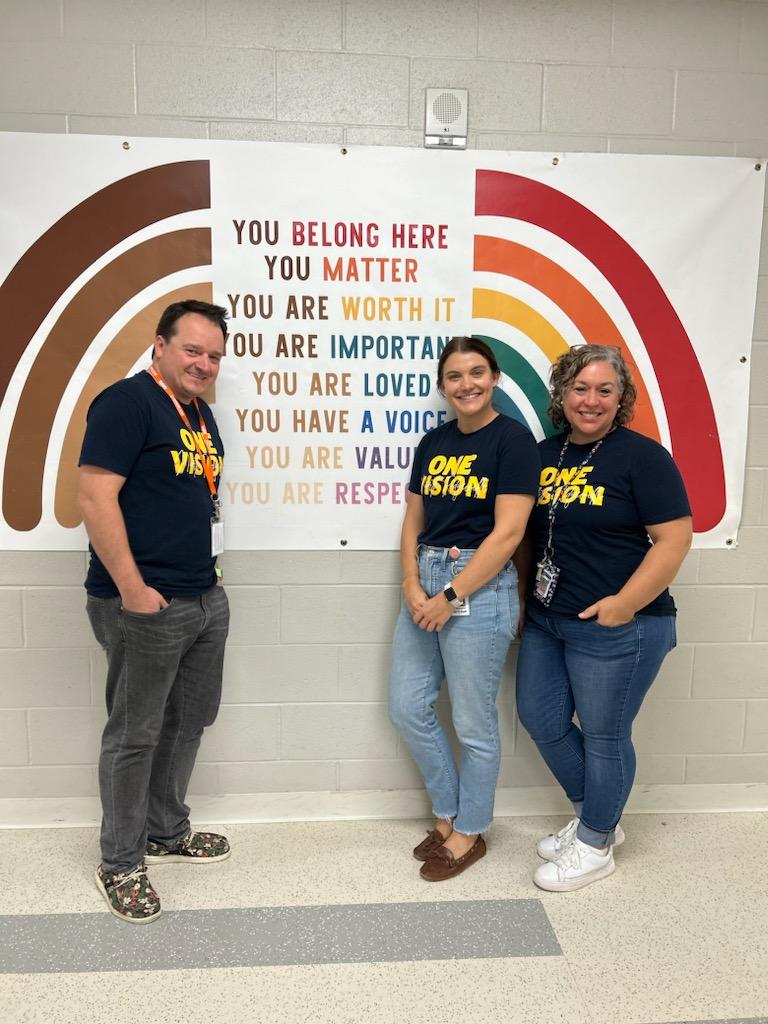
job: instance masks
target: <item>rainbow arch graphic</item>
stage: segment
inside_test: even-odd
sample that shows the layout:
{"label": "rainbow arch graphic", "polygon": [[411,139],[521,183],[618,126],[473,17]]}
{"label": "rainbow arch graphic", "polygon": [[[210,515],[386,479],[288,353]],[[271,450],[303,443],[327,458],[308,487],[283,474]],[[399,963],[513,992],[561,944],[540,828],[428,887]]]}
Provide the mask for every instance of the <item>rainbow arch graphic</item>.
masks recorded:
{"label": "rainbow arch graphic", "polygon": [[[95,336],[127,302],[153,283],[180,271],[203,267],[210,273],[212,236],[209,227],[190,227],[158,234],[118,254],[82,285],[67,303],[45,339],[25,379],[10,430],[3,477],[2,509],[7,524],[17,531],[32,531],[42,518],[44,476],[52,427],[69,381]],[[138,231],[174,215],[210,208],[210,169],[208,160],[175,162],[142,170],[104,187],[66,213],[26,250],[0,287],[0,317],[9,329],[0,357],[0,402],[4,397],[15,366],[53,306],[70,285],[95,262]],[[58,460],[54,512],[58,524],[69,528],[81,522],[75,504],[77,461],[88,405],[97,392],[127,373],[146,349],[163,307],[182,296],[178,290],[148,304],[112,339],[89,376],[76,403]],[[183,289],[183,296],[211,300],[212,282],[198,281]]]}
{"label": "rainbow arch graphic", "polygon": [[[548,185],[513,173],[480,169],[476,173],[475,215],[523,220],[559,237],[587,258],[613,287],[632,319],[651,362],[664,405],[672,451],[686,483],[696,532],[707,532],[722,520],[726,506],[725,476],[721,444],[709,391],[699,362],[688,335],[663,288],[645,261],[613,228],[582,204]],[[624,337],[596,297],[583,284],[548,257],[517,243],[483,234],[475,235],[474,269],[522,280],[555,301],[588,342],[617,345],[628,363],[639,392],[632,427],[659,441],[659,426],[647,387]],[[553,362],[569,343],[543,315],[511,294],[486,288],[474,288],[472,317],[505,323],[521,331]],[[493,349],[504,373],[516,382],[529,401],[546,435],[553,432],[546,415],[546,387],[532,364],[499,339],[483,336]]]}

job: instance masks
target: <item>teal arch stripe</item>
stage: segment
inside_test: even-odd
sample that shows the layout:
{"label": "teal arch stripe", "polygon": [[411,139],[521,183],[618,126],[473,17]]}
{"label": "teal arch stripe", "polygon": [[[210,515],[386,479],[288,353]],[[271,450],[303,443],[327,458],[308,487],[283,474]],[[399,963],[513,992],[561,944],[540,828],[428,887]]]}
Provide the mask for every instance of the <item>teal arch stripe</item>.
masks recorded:
{"label": "teal arch stripe", "polygon": [[515,419],[527,428],[529,425],[524,415],[512,398],[503,391],[500,387],[495,387],[493,394],[492,405],[496,412],[501,413]]}
{"label": "teal arch stripe", "polygon": [[[547,437],[557,433],[551,423],[547,414],[549,395],[546,387],[534,368],[521,354],[494,337],[475,334],[474,336],[484,341],[492,350],[503,373],[517,384],[528,398]],[[521,422],[527,422],[516,407],[515,417]]]}

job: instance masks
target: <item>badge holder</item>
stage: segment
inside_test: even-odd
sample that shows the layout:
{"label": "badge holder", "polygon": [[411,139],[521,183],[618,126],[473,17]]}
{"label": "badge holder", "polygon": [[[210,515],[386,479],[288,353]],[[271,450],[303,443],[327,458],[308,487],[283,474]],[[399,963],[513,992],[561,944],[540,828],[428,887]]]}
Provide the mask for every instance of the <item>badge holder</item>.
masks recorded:
{"label": "badge holder", "polygon": [[221,502],[217,495],[212,495],[213,513],[210,520],[211,530],[211,556],[216,557],[224,552],[225,548],[224,537],[224,524],[222,515]]}

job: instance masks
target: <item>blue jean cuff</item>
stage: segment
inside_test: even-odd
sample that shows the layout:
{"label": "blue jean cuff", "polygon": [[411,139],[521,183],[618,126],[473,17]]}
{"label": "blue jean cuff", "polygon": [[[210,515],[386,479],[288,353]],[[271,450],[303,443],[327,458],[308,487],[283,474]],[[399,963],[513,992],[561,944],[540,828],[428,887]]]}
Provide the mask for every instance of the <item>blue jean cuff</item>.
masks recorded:
{"label": "blue jean cuff", "polygon": [[601,849],[607,846],[613,845],[615,838],[615,828],[608,831],[600,831],[593,829],[580,820],[577,828],[576,835],[580,841],[590,846]]}

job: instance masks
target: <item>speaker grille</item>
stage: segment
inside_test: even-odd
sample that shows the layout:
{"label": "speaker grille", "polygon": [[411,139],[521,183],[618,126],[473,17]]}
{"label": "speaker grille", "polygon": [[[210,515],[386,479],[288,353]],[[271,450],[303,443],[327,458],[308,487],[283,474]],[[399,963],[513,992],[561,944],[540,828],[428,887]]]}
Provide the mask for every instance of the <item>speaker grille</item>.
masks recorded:
{"label": "speaker grille", "polygon": [[462,115],[462,106],[459,100],[454,93],[448,92],[444,92],[437,96],[433,102],[432,106],[433,114],[440,123],[445,124],[450,124],[456,121]]}

